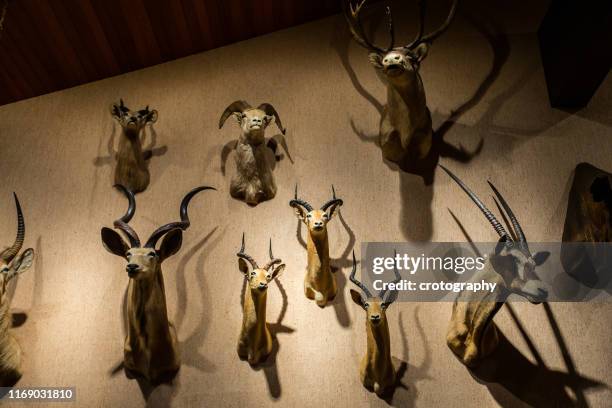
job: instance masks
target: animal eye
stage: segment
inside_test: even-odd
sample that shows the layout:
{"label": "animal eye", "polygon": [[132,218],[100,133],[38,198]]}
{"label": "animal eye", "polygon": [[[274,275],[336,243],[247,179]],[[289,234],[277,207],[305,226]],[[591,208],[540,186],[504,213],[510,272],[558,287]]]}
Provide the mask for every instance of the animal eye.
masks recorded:
{"label": "animal eye", "polygon": [[7,273],[9,270],[9,268],[5,267],[6,268],[2,268],[2,270],[0,272],[3,273]]}
{"label": "animal eye", "polygon": [[156,252],[151,252],[146,255],[150,257],[154,257],[156,256]]}
{"label": "animal eye", "polygon": [[328,218],[328,214],[326,213],[324,213],[323,216],[324,219],[327,219]]}
{"label": "animal eye", "polygon": [[266,276],[266,280],[267,278],[269,280],[271,277],[270,273],[269,275],[268,273]]}
{"label": "animal eye", "polygon": [[307,214],[306,218],[307,217],[308,218],[312,218],[312,214]]}
{"label": "animal eye", "polygon": [[255,276],[256,274],[255,270],[254,272],[253,270],[251,273],[251,276]]}
{"label": "animal eye", "polygon": [[364,306],[365,309],[368,309],[369,305],[369,303],[365,303]]}
{"label": "animal eye", "polygon": [[133,255],[131,253],[127,253],[126,256],[128,258],[129,258]]}

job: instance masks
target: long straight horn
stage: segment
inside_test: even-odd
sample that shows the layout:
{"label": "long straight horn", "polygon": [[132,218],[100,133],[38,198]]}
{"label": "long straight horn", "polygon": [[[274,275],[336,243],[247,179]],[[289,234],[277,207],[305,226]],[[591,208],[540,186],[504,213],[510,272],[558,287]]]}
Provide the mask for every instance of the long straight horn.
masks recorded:
{"label": "long straight horn", "polygon": [[511,236],[507,233],[503,226],[496,218],[493,214],[472,191],[456,176],[449,170],[445,167],[439,164],[440,167],[461,187],[477,206],[482,212],[493,227],[500,237],[508,237],[511,241]]}
{"label": "long straight horn", "polygon": [[250,108],[252,108],[250,104],[243,100],[237,100],[230,104],[224,111],[220,119],[219,124],[219,129],[221,129],[229,116],[234,113],[241,113]]}
{"label": "long straight horn", "polygon": [[269,253],[270,261],[265,265],[263,269],[267,270],[274,265],[282,262],[282,260],[278,258],[274,258],[272,250],[272,241],[270,237],[269,248]]}
{"label": "long straight horn", "polygon": [[15,240],[12,246],[3,251],[0,256],[7,264],[18,254],[22,247],[25,237],[25,222],[20,203],[16,194],[17,193],[13,193],[16,207],[17,215],[18,222],[17,233]]}
{"label": "long straight horn", "polygon": [[258,108],[266,113],[266,115],[270,116],[274,116],[275,120],[275,122],[277,126],[283,135],[286,133],[286,129],[282,126],[282,123],[280,117],[275,108],[271,104],[267,103],[262,103]]}
{"label": "long straight horn", "polygon": [[304,200],[300,199],[298,199],[297,191],[298,187],[296,182],[295,188],[295,192],[294,199],[289,202],[289,206],[294,207],[301,206],[305,208],[307,212],[309,212],[313,210],[313,208],[309,203]]}
{"label": "long straight horn", "polygon": [[350,275],[350,280],[356,285],[363,291],[367,298],[371,298],[372,297],[371,293],[365,285],[358,280],[357,280],[355,276],[356,272],[356,266],[357,264],[355,256],[354,249],[352,255],[353,260],[353,264],[352,271]]}
{"label": "long straight horn", "polygon": [[118,184],[114,186],[114,187],[121,191],[128,199],[129,204],[126,213],[122,217],[113,222],[114,227],[124,232],[127,236],[130,242],[131,248],[139,248],[141,244],[138,235],[134,229],[130,226],[128,224],[133,217],[136,209],[136,205],[135,200],[134,193],[122,185]]}
{"label": "long straight horn", "polygon": [[253,269],[259,269],[258,265],[254,259],[243,251],[245,251],[245,236],[244,231],[242,237],[242,242],[240,251],[237,254],[236,253],[237,257],[244,259],[250,263]]}
{"label": "long straight horn", "polygon": [[499,200],[511,223],[516,236],[519,241],[519,244],[528,250],[527,241],[524,233],[517,219],[512,210],[504,198],[491,181],[487,181],[490,186]]}
{"label": "long straight horn", "polygon": [[213,187],[207,186],[202,186],[192,190],[188,193],[185,196],[181,202],[180,209],[180,217],[181,221],[169,223],[160,227],[151,234],[145,245],[146,248],[154,248],[158,240],[164,235],[174,229],[186,230],[190,226],[190,222],[188,214],[188,206],[192,198],[198,193],[205,190],[217,190]]}

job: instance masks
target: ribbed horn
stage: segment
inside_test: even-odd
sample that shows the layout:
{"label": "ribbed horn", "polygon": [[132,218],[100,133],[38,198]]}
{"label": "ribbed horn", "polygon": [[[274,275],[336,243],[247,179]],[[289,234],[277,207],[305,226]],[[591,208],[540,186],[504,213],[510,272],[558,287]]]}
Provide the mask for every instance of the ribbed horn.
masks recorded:
{"label": "ribbed horn", "polygon": [[520,244],[524,249],[528,249],[527,242],[525,235],[517,219],[512,210],[504,198],[491,181],[487,181],[490,186],[499,200],[511,223],[516,236]]}
{"label": "ribbed horn", "polygon": [[[399,293],[397,290],[393,291],[389,296],[387,300],[385,300],[385,295],[388,289],[384,289],[379,292],[379,298],[388,306],[390,305],[396,300]],[[401,280],[401,276],[399,273],[396,262],[394,262],[394,271],[395,279],[392,283],[397,283]],[[397,256],[397,252],[395,249],[394,251],[394,260],[395,260]]]}
{"label": "ribbed horn", "polygon": [[243,100],[239,100],[232,103],[226,108],[221,117],[219,123],[219,129],[221,129],[229,116],[234,113],[239,112],[241,113],[247,109],[252,108],[250,104]]}
{"label": "ribbed horn", "polygon": [[270,237],[269,248],[269,253],[270,261],[265,265],[263,269],[267,270],[274,265],[282,262],[282,260],[273,256],[272,247],[272,241]]}
{"label": "ribbed horn", "polygon": [[24,218],[20,204],[16,193],[13,193],[16,207],[18,223],[17,230],[17,234],[13,245],[5,250],[0,254],[0,258],[7,263],[11,262],[21,249],[25,238],[25,223]]}
{"label": "ribbed horn", "polygon": [[283,135],[286,133],[286,129],[282,126],[282,123],[280,117],[275,108],[271,104],[267,103],[262,103],[258,108],[266,113],[266,115],[275,117],[275,121],[277,126]]}
{"label": "ribbed horn", "polygon": [[292,207],[302,206],[303,207],[309,212],[313,210],[313,208],[309,203],[304,200],[300,199],[298,199],[297,191],[298,187],[296,182],[295,188],[295,192],[294,199],[289,202],[289,205]]}
{"label": "ribbed horn", "polygon": [[113,222],[114,227],[124,232],[127,236],[130,242],[130,246],[133,248],[139,248],[141,244],[138,235],[134,229],[130,226],[128,224],[133,217],[136,209],[135,198],[134,193],[132,192],[124,186],[117,183],[114,187],[121,191],[127,198],[129,203],[128,208],[126,212],[122,217]]}
{"label": "ribbed horn", "polygon": [[341,199],[337,199],[336,196],[335,190],[333,184],[332,186],[332,199],[325,203],[321,208],[321,210],[325,211],[331,206],[336,204],[341,205],[343,205],[343,200]]}
{"label": "ribbed horn", "polygon": [[357,267],[356,266],[357,264],[355,256],[354,249],[352,255],[353,260],[353,264],[352,271],[350,275],[350,280],[356,285],[363,291],[367,298],[371,298],[372,296],[370,292],[366,286],[358,280],[357,280],[355,276]]}
{"label": "ribbed horn", "polygon": [[238,257],[244,259],[250,263],[252,268],[255,269],[259,269],[258,265],[254,259],[249,255],[244,252],[245,248],[245,236],[244,231],[242,237],[242,242],[240,251],[236,254],[237,256]]}

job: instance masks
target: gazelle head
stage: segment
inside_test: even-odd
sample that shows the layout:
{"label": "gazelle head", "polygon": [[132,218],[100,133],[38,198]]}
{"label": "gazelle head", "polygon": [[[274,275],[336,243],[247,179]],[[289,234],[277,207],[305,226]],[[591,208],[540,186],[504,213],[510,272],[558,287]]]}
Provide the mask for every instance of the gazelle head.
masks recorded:
{"label": "gazelle head", "polygon": [[268,103],[264,103],[255,108],[251,107],[246,101],[235,101],[226,108],[221,117],[219,123],[219,129],[221,129],[229,116],[234,116],[241,128],[250,143],[258,144],[263,143],[265,129],[274,119],[280,131],[284,134],[286,130],[283,127],[279,115],[273,106]]}
{"label": "gazelle head", "polygon": [[504,227],[478,197],[456,176],[444,166],[439,165],[468,195],[485,216],[500,237],[496,246],[495,251],[490,260],[493,267],[503,278],[510,293],[518,294],[533,303],[539,303],[547,299],[548,291],[547,286],[539,279],[535,269],[546,261],[551,253],[545,251],[532,254],[530,250],[523,230],[509,205],[493,184],[488,182],[497,198],[496,203],[500,212],[506,215],[512,226],[508,225],[513,235],[508,233]]}
{"label": "gazelle head", "polygon": [[311,234],[316,235],[320,234],[323,235],[327,232],[326,228],[327,224],[333,217],[337,208],[343,204],[343,200],[336,198],[336,193],[332,184],[332,199],[327,202],[319,209],[315,209],[306,201],[298,198],[297,191],[297,185],[296,183],[294,199],[290,201],[289,205],[294,208],[297,217],[306,224]]}
{"label": "gazelle head", "polygon": [[25,223],[21,207],[17,195],[13,192],[16,207],[18,223],[17,234],[14,242],[10,247],[6,248],[0,252],[0,297],[3,301],[7,286],[11,280],[31,267],[33,261],[34,255],[33,249],[29,248],[19,255],[21,249],[25,238]]}
{"label": "gazelle head", "polygon": [[[237,253],[239,270],[243,273],[248,283],[249,289],[253,294],[258,295],[266,292],[270,282],[280,276],[286,265],[282,264],[282,260],[273,256],[271,239],[270,241],[269,250],[270,259],[261,269],[255,260],[249,255],[245,253],[245,238],[243,233],[242,240],[241,250]],[[251,268],[249,269],[249,264]]]}
{"label": "gazelle head", "polygon": [[111,114],[123,128],[127,136],[133,137],[138,136],[140,132],[147,124],[156,122],[158,117],[158,112],[155,110],[150,110],[148,106],[144,109],[136,111],[131,111],[124,103],[121,98],[119,104],[115,103],[111,105]]}
{"label": "gazelle head", "polygon": [[[178,252],[182,244],[182,232],[190,226],[190,222],[187,211],[189,203],[196,194],[204,190],[214,190],[214,188],[205,186],[199,187],[189,192],[183,199],[180,206],[180,215],[181,221],[169,223],[160,227],[154,231],[143,247],[135,230],[128,225],[135,212],[135,198],[133,193],[123,186],[117,185],[116,187],[125,194],[129,201],[129,205],[126,214],[114,222],[114,227],[122,231],[128,238],[129,244],[114,230],[104,227],[101,231],[101,236],[104,247],[111,253],[127,260],[126,271],[130,279],[151,279],[159,268],[163,261]],[[158,250],[156,244],[163,236],[163,240]]]}
{"label": "gazelle head", "polygon": [[391,83],[408,85],[416,79],[420,64],[427,55],[430,44],[449,27],[454,17],[458,0],[454,0],[449,13],[443,25],[435,31],[424,36],[425,5],[423,0],[419,0],[420,17],[419,22],[419,31],[415,39],[410,43],[404,46],[396,47],[394,26],[390,7],[385,8],[388,20],[388,30],[390,37],[390,44],[385,48],[381,48],[370,41],[365,33],[361,19],[361,13],[368,0],[357,0],[356,4],[351,0],[346,0],[346,4],[344,4],[345,14],[350,30],[355,41],[370,52],[369,57],[371,63],[385,74]]}
{"label": "gazelle head", "polygon": [[[361,289],[363,295],[357,291],[352,289],[350,290],[351,296],[354,302],[366,311],[367,322],[375,327],[386,321],[386,309],[397,299],[398,291],[393,291],[386,295],[387,291],[386,289],[381,290],[377,296],[373,296],[367,287],[355,277],[357,266],[354,251],[353,252],[353,267],[350,276],[350,280]],[[400,281],[401,277],[396,267],[394,269],[395,277],[394,284]]]}

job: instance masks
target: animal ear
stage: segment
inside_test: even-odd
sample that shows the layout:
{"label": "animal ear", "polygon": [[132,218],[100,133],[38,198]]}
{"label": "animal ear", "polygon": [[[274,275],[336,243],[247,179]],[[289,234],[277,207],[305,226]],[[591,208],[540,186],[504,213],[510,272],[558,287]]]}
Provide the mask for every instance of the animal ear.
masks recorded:
{"label": "animal ear", "polygon": [[379,54],[375,52],[370,52],[372,53],[369,53],[369,62],[377,68],[381,69],[383,68],[382,61],[382,56]]}
{"label": "animal ear", "polygon": [[121,118],[123,114],[119,106],[115,103],[113,103],[110,107],[110,112],[113,118],[118,119],[120,119]]}
{"label": "animal ear", "polygon": [[285,264],[281,264],[274,268],[272,275],[272,279],[276,279],[277,278],[281,275],[285,268]]}
{"label": "animal ear", "polygon": [[105,249],[111,253],[121,257],[125,257],[127,252],[130,248],[117,232],[108,228],[104,227],[101,231],[101,238]]}
{"label": "animal ear", "polygon": [[239,269],[243,274],[247,275],[249,270],[247,262],[242,258],[238,258],[238,263]]}
{"label": "animal ear", "polygon": [[429,48],[429,44],[427,43],[420,43],[413,51],[414,55],[416,59],[419,63],[427,56]]}
{"label": "animal ear", "polygon": [[365,309],[364,305],[364,301],[360,293],[355,290],[351,289],[350,288],[350,292],[352,299],[356,304]]}
{"label": "animal ear", "polygon": [[11,267],[13,271],[13,276],[20,274],[24,272],[30,268],[33,262],[34,256],[34,252],[32,248],[28,248],[14,261]]}
{"label": "animal ear", "polygon": [[178,228],[172,230],[165,235],[161,245],[159,252],[160,260],[164,260],[175,254],[180,250],[182,243],[182,230]]}
{"label": "animal ear", "polygon": [[156,122],[158,118],[158,114],[157,110],[153,110],[148,113],[146,120],[147,123],[154,123]]}
{"label": "animal ear", "polygon": [[534,260],[536,265],[539,266],[543,264],[547,260],[550,255],[550,252],[546,251],[542,251],[535,254],[533,257]]}
{"label": "animal ear", "polygon": [[298,219],[302,220],[300,221],[305,221],[306,215],[307,215],[306,210],[302,207],[298,205],[292,208],[294,208],[294,211]]}
{"label": "animal ear", "polygon": [[342,205],[341,201],[330,206],[327,211],[329,220],[331,220],[335,214],[337,208],[341,206]]}

